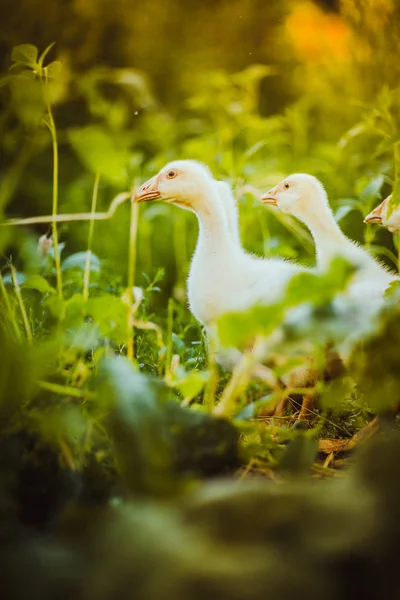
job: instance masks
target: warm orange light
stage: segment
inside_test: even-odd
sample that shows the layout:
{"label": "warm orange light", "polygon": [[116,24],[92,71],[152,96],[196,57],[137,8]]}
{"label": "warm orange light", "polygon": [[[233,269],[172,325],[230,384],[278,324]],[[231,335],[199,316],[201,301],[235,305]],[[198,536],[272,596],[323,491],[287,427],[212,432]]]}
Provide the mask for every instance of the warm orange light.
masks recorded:
{"label": "warm orange light", "polygon": [[331,13],[327,13],[311,2],[304,2],[294,8],[292,12],[286,20],[286,31],[299,57],[304,60],[314,62],[320,62],[328,59],[341,61],[347,59],[349,56],[350,29],[342,19],[338,15]]}

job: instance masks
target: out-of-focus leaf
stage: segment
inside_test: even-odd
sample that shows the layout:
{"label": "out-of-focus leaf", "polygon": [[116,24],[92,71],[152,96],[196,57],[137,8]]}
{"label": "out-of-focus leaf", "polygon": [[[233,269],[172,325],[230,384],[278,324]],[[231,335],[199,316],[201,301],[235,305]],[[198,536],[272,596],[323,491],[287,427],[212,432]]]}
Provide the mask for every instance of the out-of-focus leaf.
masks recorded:
{"label": "out-of-focus leaf", "polygon": [[[23,273],[16,271],[15,273],[15,277],[17,282],[21,287],[26,280],[27,276]],[[6,285],[14,286],[13,281],[11,274],[12,273],[6,273],[6,274],[2,276],[3,282]]]}
{"label": "out-of-focus leaf", "polygon": [[62,68],[62,63],[59,61],[54,61],[50,63],[45,67],[45,72],[48,78],[53,79],[57,79],[60,77]]}
{"label": "out-of-focus leaf", "polygon": [[95,125],[73,129],[68,130],[68,137],[70,142],[83,164],[93,173],[99,173],[104,177],[114,183],[124,183],[126,179],[126,168],[129,161],[129,152],[126,148],[118,144],[117,141],[105,128]]}
{"label": "out-of-focus leaf", "polygon": [[121,298],[108,294],[102,296],[89,298],[87,305],[87,313],[91,316],[98,326],[101,335],[111,338],[118,343],[122,343],[126,342],[129,332],[128,316],[130,308]]}
{"label": "out-of-focus leaf", "polygon": [[130,492],[163,494],[171,488],[171,442],[165,426],[163,407],[157,400],[155,389],[147,377],[135,370],[130,362],[123,357],[113,357],[104,360],[100,372],[98,388],[101,403],[110,411],[109,426],[118,455],[119,467]]}
{"label": "out-of-focus leaf", "polygon": [[29,417],[31,422],[36,430],[39,431],[45,440],[52,443],[58,443],[61,437],[69,442],[74,443],[83,436],[86,428],[86,419],[82,413],[78,408],[71,406],[51,406],[43,410],[39,410],[35,409],[31,410]]}
{"label": "out-of-focus leaf", "polygon": [[[86,267],[87,252],[78,252],[69,256],[63,261],[62,266],[62,271],[66,271],[69,269],[75,268],[84,271]],[[98,256],[90,251],[90,271],[99,273],[101,269],[101,262]]]}
{"label": "out-of-focus leaf", "polygon": [[393,306],[382,312],[378,325],[369,337],[365,338],[354,348],[349,365],[349,370],[357,384],[364,394],[369,406],[377,412],[384,412],[399,405],[399,397],[398,392],[400,384],[400,374],[398,360],[398,349],[400,345],[400,321],[397,304],[395,301]]}
{"label": "out-of-focus leaf", "polygon": [[288,285],[284,300],[286,304],[295,306],[305,302],[310,302],[316,306],[320,306],[332,300],[336,293],[344,290],[354,272],[354,267],[347,261],[338,257],[333,260],[328,272],[324,274],[311,273],[307,272],[296,274],[290,281]]}
{"label": "out-of-focus leaf", "polygon": [[293,437],[287,444],[279,460],[278,468],[288,476],[305,476],[316,459],[318,451],[318,443],[316,439],[310,437],[300,426],[299,429]]}
{"label": "out-of-focus leaf", "polygon": [[37,47],[31,44],[20,44],[22,45],[15,46],[12,50],[11,58],[14,63],[19,62],[28,66],[32,68],[35,68],[37,61],[38,55],[38,51]]}
{"label": "out-of-focus leaf", "polygon": [[194,371],[190,373],[185,373],[182,379],[176,380],[178,381],[173,380],[170,384],[170,386],[180,391],[184,399],[188,401],[192,400],[196,396],[202,391],[209,378],[209,373],[206,371]]}
{"label": "out-of-focus leaf", "polygon": [[384,178],[383,175],[379,175],[371,179],[369,183],[360,191],[360,198],[363,203],[370,203],[377,198],[384,182]]}
{"label": "out-of-focus leaf", "polygon": [[251,419],[255,417],[260,409],[260,408],[265,407],[271,406],[272,409],[275,406],[276,400],[273,394],[270,394],[246,405],[240,412],[235,415],[234,420],[237,421],[246,421]]}
{"label": "out-of-focus leaf", "polygon": [[257,335],[268,335],[272,333],[277,326],[281,323],[284,312],[283,306],[275,305],[269,306],[255,306],[245,312],[231,313],[223,315],[218,321],[218,338],[223,346],[234,347],[243,347],[251,343]]}
{"label": "out-of-focus leaf", "polygon": [[18,76],[13,78],[10,82],[12,93],[13,107],[19,119],[27,126],[38,126],[44,117],[46,109],[42,85],[38,79],[31,79],[25,76]]}
{"label": "out-of-focus leaf", "polygon": [[334,408],[341,404],[346,398],[348,398],[354,388],[354,381],[350,377],[346,377],[341,379],[332,381],[325,385],[323,393],[322,393],[319,401],[322,407],[327,408]]}
{"label": "out-of-focus leaf", "polygon": [[388,208],[386,214],[386,219],[388,219],[396,207],[397,208],[400,204],[400,141],[398,141],[393,145],[394,163],[394,180],[392,192],[391,197]]}
{"label": "out-of-focus leaf", "polygon": [[27,277],[23,283],[22,282],[22,287],[25,288],[35,289],[36,290],[43,293],[55,293],[55,289],[49,284],[47,280],[40,276],[36,274]]}

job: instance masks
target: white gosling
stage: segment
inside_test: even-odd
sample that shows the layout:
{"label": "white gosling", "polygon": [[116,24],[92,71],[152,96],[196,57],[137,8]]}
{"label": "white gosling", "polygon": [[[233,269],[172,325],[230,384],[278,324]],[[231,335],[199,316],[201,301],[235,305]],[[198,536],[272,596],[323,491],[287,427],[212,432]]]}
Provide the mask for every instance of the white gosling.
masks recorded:
{"label": "white gosling", "polygon": [[340,256],[348,260],[357,269],[346,294],[351,299],[361,303],[366,311],[372,315],[382,305],[384,293],[390,283],[397,278],[367,252],[344,234],[336,222],[325,191],[323,186],[319,180],[309,174],[292,174],[262,196],[261,201],[265,204],[270,204],[276,206],[282,211],[296,217],[307,226],[313,237],[316,249],[317,267],[322,271],[326,269],[335,256]]}
{"label": "white gosling", "polygon": [[[166,165],[158,174],[142,185],[135,195],[135,202],[145,202],[155,200],[162,200],[195,213],[199,223],[199,232],[197,244],[191,263],[187,286],[190,310],[200,323],[209,331],[217,318],[226,313],[237,311],[244,311],[256,304],[269,304],[279,301],[291,277],[303,269],[299,266],[281,259],[264,259],[253,256],[245,252],[240,243],[238,228],[237,207],[228,185],[214,180],[209,170],[197,161],[177,160]],[[241,354],[233,349],[230,355],[235,363]]]}
{"label": "white gosling", "polygon": [[136,203],[159,199],[193,212],[197,215],[199,226],[199,234],[195,252],[192,259],[188,280],[188,294],[191,311],[202,324],[206,325],[227,312],[245,310],[257,303],[269,304],[278,301],[291,277],[302,269],[295,264],[279,259],[264,259],[255,257],[245,252],[240,244],[238,233],[233,235],[228,224],[225,201],[219,195],[220,185],[214,180],[206,167],[194,161],[181,160],[170,163],[138,190],[135,197]]}

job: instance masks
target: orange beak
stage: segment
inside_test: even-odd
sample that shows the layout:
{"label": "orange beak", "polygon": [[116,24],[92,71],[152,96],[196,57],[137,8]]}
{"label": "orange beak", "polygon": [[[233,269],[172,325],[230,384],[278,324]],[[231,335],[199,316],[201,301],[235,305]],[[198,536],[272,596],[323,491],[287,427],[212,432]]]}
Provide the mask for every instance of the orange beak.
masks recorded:
{"label": "orange beak", "polygon": [[275,187],[271,189],[267,192],[261,197],[261,201],[263,204],[267,204],[275,206],[277,206],[277,200],[278,186],[275,186]]}
{"label": "orange beak", "polygon": [[141,186],[136,192],[133,197],[133,201],[136,203],[149,202],[154,200],[161,199],[161,195],[158,188],[158,184],[157,177],[155,176],[150,179]]}
{"label": "orange beak", "polygon": [[387,198],[379,205],[366,216],[364,220],[364,223],[371,224],[375,223],[376,224],[382,224],[383,222],[384,213],[387,203],[390,199],[390,196]]}

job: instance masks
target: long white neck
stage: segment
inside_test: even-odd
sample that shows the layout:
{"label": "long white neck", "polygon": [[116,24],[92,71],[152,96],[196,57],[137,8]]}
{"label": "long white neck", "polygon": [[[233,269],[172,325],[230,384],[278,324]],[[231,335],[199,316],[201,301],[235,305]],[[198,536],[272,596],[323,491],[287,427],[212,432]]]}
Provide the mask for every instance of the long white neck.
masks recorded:
{"label": "long white neck", "polygon": [[239,213],[237,204],[230,187],[227,183],[220,181],[216,181],[217,192],[223,205],[227,221],[228,228],[231,238],[241,246],[240,238],[239,223]]}
{"label": "long white neck", "polygon": [[336,222],[333,213],[328,204],[322,204],[319,206],[315,206],[312,211],[310,206],[308,207],[309,211],[306,215],[298,215],[305,225],[309,228],[315,243],[317,259],[317,267],[322,268],[327,267],[333,258],[337,255],[347,256],[353,253],[356,249],[352,243],[344,234]]}
{"label": "long white neck", "polygon": [[[193,262],[197,259],[206,260],[230,261],[234,260],[241,248],[238,234],[233,236],[230,226],[230,222],[226,213],[226,206],[221,200],[216,187],[210,183],[205,190],[196,212],[199,224],[199,234]],[[214,265],[208,264],[209,268]],[[235,211],[235,206],[231,208]]]}

